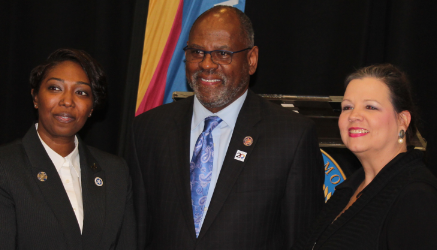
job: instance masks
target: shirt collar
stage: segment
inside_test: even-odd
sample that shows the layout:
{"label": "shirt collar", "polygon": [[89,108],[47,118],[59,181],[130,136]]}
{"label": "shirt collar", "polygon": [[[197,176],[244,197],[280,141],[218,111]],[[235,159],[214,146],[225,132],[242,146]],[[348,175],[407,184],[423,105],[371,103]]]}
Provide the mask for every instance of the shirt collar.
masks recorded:
{"label": "shirt collar", "polygon": [[73,151],[68,155],[65,158],[60,155],[47,145],[41,138],[38,132],[38,123],[35,124],[35,125],[37,132],[39,138],[46,151],[53,163],[55,167],[59,173],[60,169],[65,161],[70,161],[72,164],[76,172],[77,176],[81,176],[80,173],[80,167],[78,164],[74,164],[78,158],[79,157],[78,146],[79,142],[78,141],[77,136],[75,136],[74,143],[75,143],[75,147]]}
{"label": "shirt collar", "polygon": [[239,113],[248,93],[247,89],[242,96],[241,96],[228,106],[216,113],[213,113],[204,107],[197,98],[197,96],[194,97],[193,112],[193,117],[191,126],[191,130],[193,130],[199,126],[204,121],[206,117],[212,116],[216,116],[220,117],[223,121],[219,126],[227,125],[233,130],[235,126]]}

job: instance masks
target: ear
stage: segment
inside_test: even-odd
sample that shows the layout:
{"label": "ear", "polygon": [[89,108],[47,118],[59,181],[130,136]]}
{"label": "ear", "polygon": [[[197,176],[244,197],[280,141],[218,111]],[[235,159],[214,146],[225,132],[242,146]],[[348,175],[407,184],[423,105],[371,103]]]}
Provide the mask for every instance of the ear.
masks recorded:
{"label": "ear", "polygon": [[249,74],[252,75],[256,72],[258,61],[258,56],[259,48],[256,46],[254,46],[250,51],[249,49],[248,56],[249,70]]}
{"label": "ear", "polygon": [[398,121],[399,127],[405,131],[407,131],[408,128],[411,121],[411,115],[409,111],[405,110],[398,114]]}
{"label": "ear", "polygon": [[34,95],[34,89],[31,89],[31,94],[33,101],[34,105],[36,105],[35,108],[37,107],[38,103],[38,99],[37,95]]}

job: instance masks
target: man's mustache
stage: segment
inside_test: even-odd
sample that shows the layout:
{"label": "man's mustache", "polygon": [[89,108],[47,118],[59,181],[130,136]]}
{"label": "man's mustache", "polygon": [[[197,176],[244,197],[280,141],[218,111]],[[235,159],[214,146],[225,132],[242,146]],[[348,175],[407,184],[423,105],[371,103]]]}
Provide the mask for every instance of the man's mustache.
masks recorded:
{"label": "man's mustache", "polygon": [[199,76],[199,74],[203,74],[208,76],[212,76],[211,75],[221,79],[223,84],[225,84],[227,82],[227,78],[224,74],[220,72],[216,72],[214,69],[206,70],[202,69],[204,70],[199,70],[194,73],[192,77],[192,80],[195,81]]}

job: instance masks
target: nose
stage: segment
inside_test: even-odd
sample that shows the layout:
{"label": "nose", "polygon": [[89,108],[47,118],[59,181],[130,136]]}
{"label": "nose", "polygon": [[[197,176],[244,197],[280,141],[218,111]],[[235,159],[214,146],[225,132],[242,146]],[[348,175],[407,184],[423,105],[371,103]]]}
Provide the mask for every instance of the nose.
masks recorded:
{"label": "nose", "polygon": [[64,92],[60,101],[59,100],[59,105],[67,107],[75,107],[74,99],[73,97],[73,93],[69,93],[72,91],[68,91],[68,90]]}
{"label": "nose", "polygon": [[207,54],[206,53],[203,59],[199,64],[199,67],[203,69],[209,70],[210,69],[214,69],[218,67],[218,64],[214,63],[212,59],[212,57],[210,53]]}
{"label": "nose", "polygon": [[349,118],[347,119],[351,122],[356,121],[360,121],[362,120],[362,116],[360,110],[356,108],[354,108],[354,110],[353,108],[349,114]]}

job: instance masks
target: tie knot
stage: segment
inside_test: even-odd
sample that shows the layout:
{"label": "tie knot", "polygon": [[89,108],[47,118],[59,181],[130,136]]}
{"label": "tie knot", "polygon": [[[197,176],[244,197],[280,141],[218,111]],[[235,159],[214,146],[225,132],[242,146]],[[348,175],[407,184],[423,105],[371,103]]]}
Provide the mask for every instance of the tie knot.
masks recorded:
{"label": "tie knot", "polygon": [[217,116],[210,116],[206,118],[205,119],[204,132],[207,131],[211,131],[216,127],[222,122],[222,119]]}

